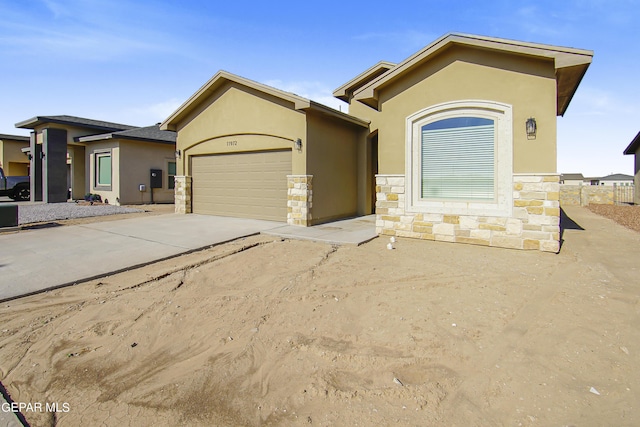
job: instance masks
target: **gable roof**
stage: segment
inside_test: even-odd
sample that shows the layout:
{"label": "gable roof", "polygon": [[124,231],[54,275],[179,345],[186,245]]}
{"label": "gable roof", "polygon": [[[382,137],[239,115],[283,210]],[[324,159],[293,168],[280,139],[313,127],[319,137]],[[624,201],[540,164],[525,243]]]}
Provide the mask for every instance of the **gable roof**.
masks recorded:
{"label": "gable roof", "polygon": [[123,139],[171,144],[175,144],[176,140],[176,133],[172,131],[162,130],[159,129],[159,124],[151,126],[136,128],[133,129],[95,135],[80,137],[76,138],[77,141],[82,142],[89,142],[110,139]]}
{"label": "gable roof", "polygon": [[636,153],[640,147],[640,131],[624,151],[623,153],[626,155],[632,155]]}
{"label": "gable roof", "polygon": [[618,173],[616,174],[612,174],[598,179],[601,181],[633,181],[634,177],[630,175],[622,174]]}
{"label": "gable roof", "polygon": [[349,102],[354,91],[390,70],[397,65],[393,63],[384,61],[381,61],[333,91],[333,96],[346,102]]}
{"label": "gable roof", "polygon": [[378,108],[378,96],[381,89],[395,81],[409,71],[428,61],[444,49],[454,45],[460,45],[500,51],[507,53],[553,60],[555,65],[557,88],[557,115],[564,115],[569,104],[593,57],[593,51],[518,41],[474,35],[451,33],[438,39],[405,60],[376,79],[355,90],[353,98],[374,108]]}
{"label": "gable roof", "polygon": [[127,130],[137,128],[133,126],[116,123],[96,120],[66,115],[56,115],[54,116],[37,116],[32,118],[15,124],[16,128],[34,129],[38,126],[48,123],[60,124],[87,128],[104,131],[114,131]]}
{"label": "gable roof", "polygon": [[30,137],[28,136],[11,135],[5,134],[0,134],[0,140],[10,140],[26,142],[30,142]]}
{"label": "gable roof", "polygon": [[225,84],[229,82],[233,82],[238,84],[292,103],[295,110],[313,110],[363,127],[367,127],[369,123],[360,119],[292,93],[288,92],[266,85],[247,79],[222,70],[218,72],[186,101],[170,116],[160,125],[160,130],[167,130],[176,131],[178,123],[190,114],[197,106]]}
{"label": "gable roof", "polygon": [[561,174],[560,179],[561,180],[583,180],[585,179],[582,173],[564,173],[566,174]]}

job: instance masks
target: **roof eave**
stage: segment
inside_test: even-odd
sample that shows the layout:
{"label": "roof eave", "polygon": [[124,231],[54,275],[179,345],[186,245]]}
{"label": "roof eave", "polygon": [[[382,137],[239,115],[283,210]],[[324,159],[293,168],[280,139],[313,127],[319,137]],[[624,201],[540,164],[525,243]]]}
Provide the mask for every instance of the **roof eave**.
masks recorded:
{"label": "roof eave", "polygon": [[321,113],[358,126],[364,128],[368,128],[370,123],[370,122],[361,119],[343,112],[339,111],[325,105],[318,103],[314,101],[310,101],[310,104],[308,108],[303,108],[302,111],[307,109],[319,112]]}
{"label": "roof eave", "polygon": [[106,133],[108,134],[103,134],[84,136],[75,138],[76,141],[85,143],[86,142],[92,142],[96,141],[112,139],[114,138],[114,134],[112,133]]}
{"label": "roof eave", "polygon": [[632,155],[636,154],[636,153],[640,147],[640,131],[624,151],[623,154],[626,155]]}
{"label": "roof eave", "polygon": [[27,136],[15,135],[4,134],[0,134],[0,140],[10,140],[14,141],[29,142],[31,137]]}
{"label": "roof eave", "polygon": [[460,45],[497,50],[554,61],[556,73],[567,74],[566,70],[579,71],[576,76],[567,80],[567,85],[563,82],[561,87],[567,95],[561,99],[557,99],[557,115],[563,115],[571,100],[593,57],[593,51],[581,49],[569,48],[531,43],[512,40],[470,35],[464,34],[452,33],[443,36],[400,63],[391,70],[355,91],[353,98],[374,108],[378,109],[377,92],[384,87],[396,81],[403,73],[424,62],[437,53],[453,45]]}
{"label": "roof eave", "polygon": [[92,129],[106,131],[119,131],[134,127],[128,125],[116,126],[103,126],[94,124],[78,123],[73,121],[58,119],[48,116],[37,116],[15,124],[15,128],[34,129],[38,126],[49,123],[59,124],[79,128]]}
{"label": "roof eave", "polygon": [[30,129],[34,129],[38,124],[42,124],[38,122],[40,122],[40,118],[38,116],[16,123],[15,126],[17,128]]}
{"label": "roof eave", "polygon": [[358,75],[333,91],[333,96],[343,101],[348,102],[351,100],[354,91],[368,83],[374,79],[384,74],[397,65],[386,61],[381,61]]}

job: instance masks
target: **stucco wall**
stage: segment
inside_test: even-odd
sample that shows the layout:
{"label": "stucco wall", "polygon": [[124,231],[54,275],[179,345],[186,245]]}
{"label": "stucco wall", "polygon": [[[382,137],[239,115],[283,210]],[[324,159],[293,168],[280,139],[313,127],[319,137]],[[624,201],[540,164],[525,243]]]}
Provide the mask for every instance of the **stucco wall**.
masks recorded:
{"label": "stucco wall", "polygon": [[[162,188],[153,189],[153,203],[174,203],[174,189],[168,189],[168,162],[175,162],[175,148],[172,144],[168,144],[119,140],[120,158],[119,168],[120,182],[119,194],[120,204],[151,203],[150,169],[162,169]],[[139,192],[139,184],[146,184],[146,192]]]}
{"label": "stucco wall", "polygon": [[13,141],[8,139],[0,140],[0,160],[4,171],[7,176],[24,176],[28,175],[29,158],[20,150],[29,147],[29,142]]}
{"label": "stucco wall", "polygon": [[640,205],[640,148],[638,148],[635,153],[634,160],[634,184],[635,188],[634,199],[634,204]]}
{"label": "stucco wall", "polygon": [[299,138],[303,139],[303,152],[298,155],[295,149],[292,160],[292,172],[296,174],[306,174],[304,158],[306,128],[304,113],[293,109],[293,104],[237,84],[227,83],[224,87],[217,91],[178,126],[177,148],[183,153],[178,164],[178,174],[190,175],[188,157],[192,155],[259,150],[291,148],[295,140]]}
{"label": "stucco wall", "polygon": [[307,174],[313,176],[313,186],[312,225],[328,221],[337,218],[357,215],[358,197],[358,143],[362,133],[358,127],[340,122],[336,120],[328,119],[316,114],[307,113]]}
{"label": "stucco wall", "polygon": [[[476,100],[495,101],[511,105],[513,109],[513,173],[556,173],[556,84],[553,62],[533,59],[488,51],[453,46],[423,65],[418,67],[398,81],[380,90],[380,112],[376,112],[357,101],[352,101],[349,113],[372,121],[371,130],[379,129],[379,156],[380,174],[399,174],[405,171],[406,118],[414,113],[432,105],[461,100]],[[528,140],[525,131],[525,122],[528,117],[536,117],[538,132],[535,140]]]}
{"label": "stucco wall", "polygon": [[87,184],[85,176],[86,165],[85,150],[85,146],[72,146],[68,145],[67,148],[71,164],[71,184],[72,192],[71,197],[74,199],[79,199],[83,198],[87,191]]}

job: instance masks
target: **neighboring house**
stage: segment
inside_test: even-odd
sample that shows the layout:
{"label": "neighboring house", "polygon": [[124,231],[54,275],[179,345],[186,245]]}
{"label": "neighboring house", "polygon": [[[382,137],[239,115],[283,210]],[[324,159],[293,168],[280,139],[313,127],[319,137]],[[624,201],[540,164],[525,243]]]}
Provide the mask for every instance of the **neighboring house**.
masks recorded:
{"label": "neighboring house", "polygon": [[28,136],[24,136],[0,134],[0,164],[7,176],[25,176],[29,175],[29,160],[24,150],[29,147],[30,138]]}
{"label": "neighboring house", "polygon": [[561,174],[560,177],[560,184],[575,185],[583,185],[585,182],[586,178],[584,178],[583,174],[579,173],[567,173],[565,174]]}
{"label": "neighboring house", "polygon": [[612,174],[607,176],[599,178],[598,183],[599,185],[612,186],[616,185],[617,186],[629,186],[633,185],[634,181],[634,177],[630,175],[622,174]]}
{"label": "neighboring house", "polygon": [[[160,131],[158,125],[144,128],[71,116],[38,116],[16,124],[18,128],[32,129],[30,150],[31,166],[31,187],[32,200],[42,200],[46,202],[66,202],[70,190],[72,199],[83,199],[86,193],[98,194],[110,204],[136,204],[154,202],[173,203],[173,176],[175,172],[175,132]],[[160,182],[154,182],[157,188],[151,189],[153,169]]]}
{"label": "neighboring house", "polygon": [[[287,221],[291,224],[309,225],[342,217],[368,214],[375,210],[379,234],[423,239],[555,252],[559,251],[559,175],[556,170],[556,116],[564,114],[593,57],[592,51],[468,35],[447,34],[397,65],[382,61],[335,90],[333,95],[351,104],[347,115],[301,97],[220,71],[161,125],[161,129],[176,130],[180,156],[176,179],[176,211],[246,216]],[[244,171],[257,171],[256,176],[247,175]]]}
{"label": "neighboring house", "polygon": [[583,186],[584,185],[596,186],[600,184],[599,183],[600,178],[598,177],[585,177],[583,182]]}
{"label": "neighboring house", "polygon": [[635,185],[634,202],[636,205],[640,204],[640,132],[639,132],[624,151],[624,155],[634,155],[634,183]]}

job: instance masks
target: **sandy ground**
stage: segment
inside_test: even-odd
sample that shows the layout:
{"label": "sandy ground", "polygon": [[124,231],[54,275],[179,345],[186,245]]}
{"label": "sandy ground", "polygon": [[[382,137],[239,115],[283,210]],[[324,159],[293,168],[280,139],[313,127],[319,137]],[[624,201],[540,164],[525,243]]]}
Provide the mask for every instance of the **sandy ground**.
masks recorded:
{"label": "sandy ground", "polygon": [[388,240],[380,238],[360,247],[340,247],[257,236],[80,285],[5,303],[0,308],[0,379],[16,402],[58,404],[61,412],[27,411],[23,414],[32,426],[156,426],[160,425],[221,426],[390,426],[640,426],[640,285],[637,260],[640,234],[581,208],[572,209],[560,255],[400,239],[393,250],[386,250]]}

